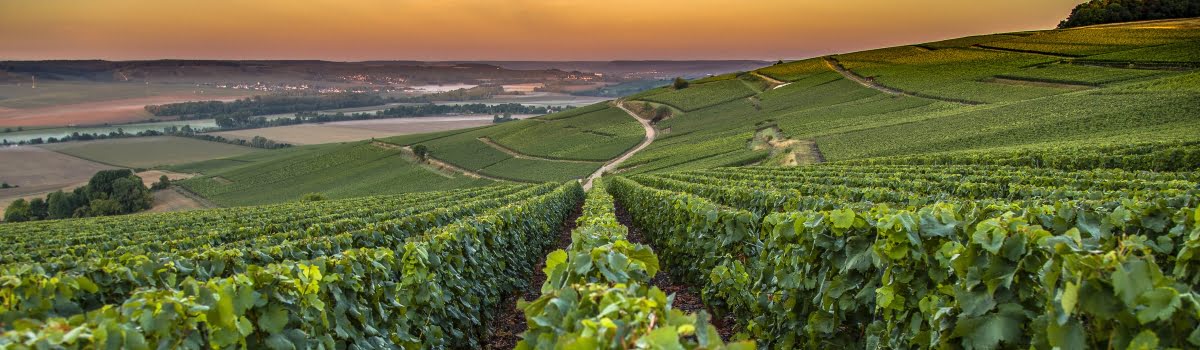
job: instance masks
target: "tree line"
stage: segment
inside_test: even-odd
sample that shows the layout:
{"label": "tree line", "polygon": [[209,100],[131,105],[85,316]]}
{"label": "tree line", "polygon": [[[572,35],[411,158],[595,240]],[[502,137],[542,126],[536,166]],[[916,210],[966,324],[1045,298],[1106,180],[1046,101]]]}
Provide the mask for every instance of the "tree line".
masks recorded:
{"label": "tree line", "polygon": [[246,117],[307,111],[374,106],[387,104],[390,100],[375,94],[361,93],[341,93],[337,94],[315,95],[260,95],[228,102],[216,101],[209,101],[187,102],[158,105],[148,105],[144,109],[155,116],[178,116],[182,119],[203,119],[223,117]]}
{"label": "tree line", "polygon": [[154,130],[146,130],[133,133],[127,133],[121,128],[108,133],[83,133],[77,132],[61,137],[37,138],[15,142],[10,142],[6,139],[0,140],[0,145],[6,146],[13,145],[34,145],[74,141],[83,141],[156,136],[170,136],[187,137],[204,140],[258,148],[271,149],[285,148],[293,145],[267,139],[260,136],[256,136],[250,140],[236,139],[231,139],[215,135],[199,133],[188,124],[181,127],[174,126],[165,127],[162,131]]}
{"label": "tree line", "polygon": [[[149,209],[153,201],[152,193],[143,183],[141,179],[128,169],[104,170],[93,175],[88,184],[68,192],[60,190],[49,194],[45,199],[35,198],[29,201],[19,199],[11,203],[6,210],[4,220],[8,222],[15,222],[128,214]],[[167,185],[155,184],[155,187],[163,188]]]}
{"label": "tree line", "polygon": [[472,114],[546,114],[565,110],[572,107],[548,106],[528,106],[517,103],[497,104],[486,104],[476,103],[472,104],[444,105],[429,104],[398,106],[371,113],[366,112],[346,114],[346,113],[325,114],[309,111],[296,113],[293,118],[279,118],[275,119],[259,118],[217,118],[216,123],[222,129],[242,129],[271,127],[293,125],[307,123],[325,123],[330,122],[427,116],[437,115]]}
{"label": "tree line", "polygon": [[1059,24],[1059,28],[1068,28],[1092,25],[1147,20],[1196,17],[1200,15],[1200,1],[1194,0],[1092,0],[1075,7],[1068,18]]}

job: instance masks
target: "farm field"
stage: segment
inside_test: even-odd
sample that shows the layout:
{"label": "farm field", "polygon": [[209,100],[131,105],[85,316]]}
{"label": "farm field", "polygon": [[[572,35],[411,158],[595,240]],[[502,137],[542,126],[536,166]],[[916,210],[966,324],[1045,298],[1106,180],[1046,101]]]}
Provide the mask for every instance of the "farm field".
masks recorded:
{"label": "farm field", "polygon": [[44,197],[47,193],[62,189],[71,189],[87,182],[97,171],[117,168],[110,165],[102,164],[31,146],[0,147],[0,181],[19,187],[14,188],[0,189],[0,210],[7,208],[9,203],[21,198]]}
{"label": "farm field", "polygon": [[32,89],[27,82],[22,85],[8,84],[0,85],[0,120],[0,127],[29,127],[83,125],[99,125],[107,123],[123,123],[144,121],[154,117],[143,109],[146,105],[203,100],[231,100],[249,95],[246,91],[222,89],[206,89],[202,92],[191,84],[89,83],[65,82],[39,82],[37,89]]}
{"label": "farm field", "polygon": [[58,143],[39,146],[45,149],[105,164],[133,168],[148,168],[165,165],[180,164],[241,155],[261,151],[260,149],[182,137],[160,136],[162,137],[140,137],[104,140]]}
{"label": "farm field", "polygon": [[178,171],[194,171],[205,175],[181,182],[180,185],[222,206],[252,205],[296,201],[306,194],[319,193],[329,198],[345,198],[375,194],[393,194],[490,185],[492,181],[441,172],[418,164],[398,150],[378,147],[368,142],[350,143],[300,147],[296,149],[273,150],[222,160],[213,160],[166,168]]}
{"label": "farm field", "polygon": [[[401,118],[335,122],[318,124],[305,124],[266,128],[216,132],[212,134],[228,138],[247,139],[260,136],[276,141],[300,145],[355,141],[400,135],[453,130],[492,125],[492,115],[481,116],[457,116]],[[532,116],[526,115],[513,115],[517,118],[527,118]]]}
{"label": "farm field", "polygon": [[645,138],[645,132],[634,118],[619,109],[606,104],[601,103],[556,113],[488,127],[428,134],[408,135],[382,139],[381,141],[402,146],[423,145],[429,149],[431,157],[464,169],[499,178],[522,182],[561,181],[583,178],[600,168],[604,162],[616,157],[640,143]]}

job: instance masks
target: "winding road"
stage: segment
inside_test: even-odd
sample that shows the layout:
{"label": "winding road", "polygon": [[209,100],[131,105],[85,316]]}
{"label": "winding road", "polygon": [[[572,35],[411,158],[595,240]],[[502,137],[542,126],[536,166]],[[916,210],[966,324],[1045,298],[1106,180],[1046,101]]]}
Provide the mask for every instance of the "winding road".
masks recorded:
{"label": "winding road", "polygon": [[606,163],[586,179],[583,186],[586,191],[591,188],[595,180],[599,178],[606,172],[614,170],[617,166],[648,146],[656,139],[656,131],[653,125],[651,125],[649,120],[644,119],[624,107],[620,100],[614,102],[614,105],[622,110],[640,123],[645,130],[646,135],[644,139],[640,144],[626,152],[620,156]]}

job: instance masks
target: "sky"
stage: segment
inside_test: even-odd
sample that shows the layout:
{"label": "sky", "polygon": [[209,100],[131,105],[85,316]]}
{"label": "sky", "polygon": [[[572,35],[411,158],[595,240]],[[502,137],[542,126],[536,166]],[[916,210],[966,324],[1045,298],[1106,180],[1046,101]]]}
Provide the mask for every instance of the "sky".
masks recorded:
{"label": "sky", "polygon": [[497,0],[0,0],[0,60],[85,59],[131,60],[142,59],[317,59],[341,61],[382,60],[468,60],[793,59],[981,34],[1053,28],[1080,0],[904,0]]}

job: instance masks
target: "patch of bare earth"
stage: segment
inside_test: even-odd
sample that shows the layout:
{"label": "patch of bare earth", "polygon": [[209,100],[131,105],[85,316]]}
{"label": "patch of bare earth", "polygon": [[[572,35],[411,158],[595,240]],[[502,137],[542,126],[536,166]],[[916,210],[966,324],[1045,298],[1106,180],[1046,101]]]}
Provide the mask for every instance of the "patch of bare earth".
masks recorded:
{"label": "patch of bare earth", "polygon": [[546,278],[542,270],[545,268],[545,257],[549,252],[559,249],[565,249],[571,244],[571,233],[576,227],[576,221],[582,213],[582,200],[561,226],[557,237],[552,247],[543,252],[539,261],[534,267],[532,276],[529,276],[529,283],[525,290],[514,292],[504,299],[496,311],[495,316],[489,323],[489,334],[484,343],[484,349],[513,349],[521,339],[522,334],[527,328],[524,312],[516,306],[519,300],[532,301],[541,296],[540,290]]}
{"label": "patch of bare earth", "polygon": [[186,190],[173,186],[170,188],[153,192],[154,200],[153,205],[147,212],[153,213],[181,211],[211,208],[216,206],[209,202],[201,200],[193,195],[185,192]]}
{"label": "patch of bare earth", "polygon": [[[671,307],[690,313],[704,311],[712,316],[711,322],[717,329],[723,340],[728,340],[733,336],[735,321],[732,316],[718,317],[703,304],[703,300],[696,290],[687,284],[672,278],[669,272],[670,268],[660,258],[660,272],[650,281],[651,285],[657,287],[668,295],[674,295],[674,301]],[[651,245],[658,255],[659,249],[645,239],[642,230],[633,223],[631,215],[619,202],[615,202],[615,210],[618,221],[629,229],[628,239],[630,242]]]}
{"label": "patch of bare earth", "polygon": [[0,125],[13,126],[56,126],[79,125],[99,125],[109,123],[123,123],[144,121],[155,117],[143,109],[148,105],[204,100],[232,100],[237,99],[228,97],[216,98],[210,98],[202,96],[182,94],[110,100],[106,101],[76,103],[43,107],[25,108],[10,108],[0,109]]}

